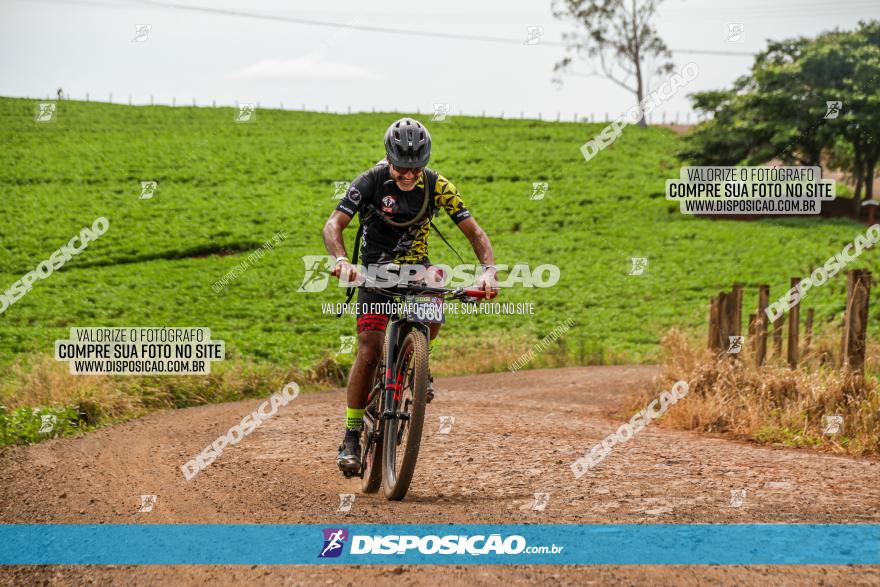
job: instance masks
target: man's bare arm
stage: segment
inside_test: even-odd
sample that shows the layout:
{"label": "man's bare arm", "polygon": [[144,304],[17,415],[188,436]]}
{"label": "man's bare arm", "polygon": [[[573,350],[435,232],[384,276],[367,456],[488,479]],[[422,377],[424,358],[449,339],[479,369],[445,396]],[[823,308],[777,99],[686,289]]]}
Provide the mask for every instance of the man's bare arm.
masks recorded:
{"label": "man's bare arm", "polygon": [[351,221],[351,217],[337,210],[335,210],[325,224],[323,231],[323,238],[325,246],[328,252],[334,259],[340,257],[347,256],[342,233]]}
{"label": "man's bare arm", "polygon": [[473,218],[467,218],[459,223],[457,226],[468,239],[477,257],[483,265],[494,265],[494,255],[491,244],[487,235]]}

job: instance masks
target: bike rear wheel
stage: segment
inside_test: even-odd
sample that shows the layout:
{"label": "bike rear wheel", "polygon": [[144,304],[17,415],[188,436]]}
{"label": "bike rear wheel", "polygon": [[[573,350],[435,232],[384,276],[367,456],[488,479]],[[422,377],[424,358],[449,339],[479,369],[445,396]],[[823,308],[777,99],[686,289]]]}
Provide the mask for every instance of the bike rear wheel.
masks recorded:
{"label": "bike rear wheel", "polygon": [[415,470],[420,444],[425,412],[428,375],[428,343],[423,332],[414,329],[407,334],[398,351],[398,357],[394,371],[395,382],[400,382],[399,398],[396,415],[384,421],[383,446],[384,494],[388,500],[402,500],[407,493]]}

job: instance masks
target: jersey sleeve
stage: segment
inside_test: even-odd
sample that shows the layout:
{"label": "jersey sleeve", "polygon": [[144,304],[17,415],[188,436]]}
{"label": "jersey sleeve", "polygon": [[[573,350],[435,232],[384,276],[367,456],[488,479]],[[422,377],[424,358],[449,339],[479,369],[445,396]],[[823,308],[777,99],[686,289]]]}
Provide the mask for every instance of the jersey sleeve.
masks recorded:
{"label": "jersey sleeve", "polygon": [[471,217],[471,214],[465,206],[463,201],[456,187],[443,176],[438,176],[436,183],[434,194],[436,206],[445,210],[454,223],[457,224],[466,219]]}
{"label": "jersey sleeve", "polygon": [[371,180],[369,173],[364,173],[357,177],[350,185],[347,191],[336,207],[336,210],[341,212],[351,217],[360,211],[363,204],[364,194],[370,194]]}

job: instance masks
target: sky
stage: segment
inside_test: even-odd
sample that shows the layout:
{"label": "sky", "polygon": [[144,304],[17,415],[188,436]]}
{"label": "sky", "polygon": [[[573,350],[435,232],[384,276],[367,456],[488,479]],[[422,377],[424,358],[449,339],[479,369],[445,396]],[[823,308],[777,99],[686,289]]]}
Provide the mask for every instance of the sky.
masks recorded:
{"label": "sky", "polygon": [[[635,103],[634,95],[598,74],[599,63],[578,57],[561,84],[554,84],[553,65],[567,55],[562,35],[577,30],[576,24],[554,18],[551,1],[455,0],[419,4],[394,0],[314,2],[203,0],[0,0],[0,96],[46,98],[60,87],[73,99],[109,100],[142,104],[150,102],[205,105],[253,102],[265,107],[308,110],[433,112],[436,104],[449,104],[449,113],[535,118],[572,120],[574,116],[615,117]],[[691,109],[688,93],[725,87],[749,70],[754,53],[764,48],[767,40],[813,35],[836,28],[851,29],[861,20],[880,19],[880,3],[876,0],[729,1],[665,0],[656,14],[655,27],[672,50],[676,71],[693,61],[699,69],[696,77],[653,112],[652,122],[685,120]],[[468,39],[461,36],[501,38],[509,42]],[[149,33],[138,36],[137,25],[149,25]],[[314,21],[348,25],[340,27],[314,25]],[[529,27],[541,28],[528,43]],[[664,78],[655,77],[651,88],[657,88]],[[425,31],[449,36],[425,36]]]}

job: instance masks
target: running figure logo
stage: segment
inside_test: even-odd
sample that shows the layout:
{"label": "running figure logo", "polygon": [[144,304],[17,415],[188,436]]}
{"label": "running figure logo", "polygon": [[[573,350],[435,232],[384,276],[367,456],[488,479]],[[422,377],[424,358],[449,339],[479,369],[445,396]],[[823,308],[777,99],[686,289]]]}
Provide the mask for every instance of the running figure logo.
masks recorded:
{"label": "running figure logo", "polygon": [[824,119],[837,119],[841,111],[842,107],[842,101],[826,101],[826,114],[824,115]]}
{"label": "running figure logo", "polygon": [[353,352],[356,339],[355,335],[340,335],[340,348],[336,354],[350,354]]}
{"label": "running figure logo", "polygon": [[529,200],[540,200],[544,199],[546,192],[549,188],[548,182],[533,182],[533,190]]}
{"label": "running figure logo", "polygon": [[449,434],[452,430],[455,420],[454,416],[440,416],[439,420],[440,420],[439,434]]}
{"label": "running figure logo", "polygon": [[648,265],[648,258],[631,257],[631,261],[632,265],[628,275],[635,276],[639,276],[644,275]]}
{"label": "running figure logo", "polygon": [[333,199],[342,199],[345,195],[348,190],[349,190],[350,182],[346,181],[334,181],[334,190]]}
{"label": "running figure logo", "polygon": [[737,354],[741,352],[744,344],[744,336],[729,336],[729,348],[727,349],[727,353],[732,354]]}
{"label": "running figure logo", "polygon": [[151,24],[135,24],[135,36],[132,40],[132,42],[145,42],[147,41],[152,28]]}
{"label": "running figure logo", "polygon": [[734,508],[742,507],[744,503],[746,495],[746,489],[733,489],[729,491],[731,495],[730,503],[730,507],[736,507]]}
{"label": "running figure logo", "polygon": [[550,494],[548,493],[534,493],[534,501],[531,508],[532,511],[544,511],[546,507],[549,502]]}
{"label": "running figure logo", "polygon": [[434,113],[432,116],[431,121],[438,122],[445,122],[450,111],[450,107],[449,103],[433,103],[433,107]]}
{"label": "running figure logo", "polygon": [[40,416],[41,418],[41,426],[39,430],[39,434],[48,434],[52,432],[54,428],[57,421],[57,416],[53,414],[45,414]]}
{"label": "running figure logo", "polygon": [[153,197],[156,190],[158,186],[158,182],[154,181],[141,181],[141,194],[138,199],[150,199]]}
{"label": "running figure logo", "polygon": [[253,121],[256,116],[256,109],[254,103],[239,103],[238,106],[239,110],[235,118],[235,123],[248,123]]}
{"label": "running figure logo", "polygon": [[322,529],[324,537],[323,548],[318,558],[325,558],[338,557],[342,553],[345,541],[348,539],[349,534],[347,530],[338,528]]}
{"label": "running figure logo", "polygon": [[328,266],[331,261],[330,257],[326,255],[307,255],[302,257],[305,267],[305,273],[302,283],[296,292],[320,292],[326,289],[329,281],[330,269]]}
{"label": "running figure logo", "polygon": [[823,423],[823,433],[826,435],[833,435],[840,434],[843,429],[844,419],[842,415],[826,415],[822,417]]}
{"label": "running figure logo", "polygon": [[744,23],[728,23],[728,27],[727,42],[739,42],[743,40],[744,27]]}
{"label": "running figure logo", "polygon": [[535,45],[539,43],[542,39],[544,30],[542,26],[527,26],[527,40],[522,44],[527,45]]}
{"label": "running figure logo", "polygon": [[52,103],[39,103],[39,109],[34,121],[43,123],[48,122],[54,122],[56,113],[56,104]]}

